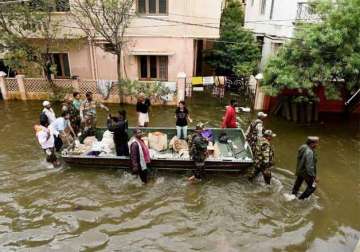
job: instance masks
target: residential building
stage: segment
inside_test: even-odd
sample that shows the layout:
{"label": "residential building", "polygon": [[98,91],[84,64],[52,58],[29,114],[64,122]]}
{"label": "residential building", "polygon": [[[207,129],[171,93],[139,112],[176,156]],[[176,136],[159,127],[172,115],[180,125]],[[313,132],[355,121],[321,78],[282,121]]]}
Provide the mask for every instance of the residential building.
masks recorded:
{"label": "residential building", "polygon": [[316,21],[316,17],[312,14],[308,2],[303,0],[246,0],[245,15],[245,27],[254,32],[262,52],[261,69],[264,66],[269,56],[275,53],[284,42],[293,37],[296,26],[295,27],[296,22],[312,22]]}
{"label": "residential building", "polygon": [[[183,72],[189,77],[195,75],[202,74],[203,65],[201,60],[202,51],[207,48],[219,37],[219,29],[221,12],[224,0],[136,0],[132,12],[134,16],[125,34],[128,43],[123,53],[122,63],[124,67],[122,75],[134,80],[149,80],[176,81],[178,73]],[[69,78],[73,76],[78,76],[83,79],[98,79],[113,80],[117,79],[116,62],[116,56],[107,51],[111,50],[103,39],[99,38],[95,41],[91,42],[84,38],[85,42],[66,49],[54,52],[53,57],[53,62],[57,67],[57,73],[55,78]],[[55,14],[64,20],[61,33],[65,36],[84,36],[82,32],[70,18],[71,6],[71,0],[66,0],[70,2],[65,9],[58,10]]]}

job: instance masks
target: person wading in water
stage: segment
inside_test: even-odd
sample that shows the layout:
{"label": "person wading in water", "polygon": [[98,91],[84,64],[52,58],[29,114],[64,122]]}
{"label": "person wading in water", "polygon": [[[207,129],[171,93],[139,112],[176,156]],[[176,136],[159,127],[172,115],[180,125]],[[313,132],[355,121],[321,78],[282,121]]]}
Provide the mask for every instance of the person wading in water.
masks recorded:
{"label": "person wading in water", "polygon": [[44,121],[40,121],[40,125],[35,125],[34,128],[36,135],[38,141],[46,156],[46,161],[53,164],[54,168],[60,166],[60,163],[56,156],[55,151],[55,142],[54,135],[53,135],[48,127],[49,125],[47,120],[42,120]]}
{"label": "person wading in water", "polygon": [[131,165],[132,172],[133,174],[137,174],[139,175],[142,182],[146,184],[148,181],[148,170],[150,162],[151,162],[150,157],[149,149],[148,148],[142,139],[143,135],[144,136],[143,132],[139,129],[134,129],[133,133],[133,137],[130,139],[129,144],[130,153]]}
{"label": "person wading in water", "polygon": [[54,110],[53,110],[50,102],[48,101],[43,101],[42,106],[43,104],[43,108],[44,107],[40,116],[40,121],[45,121],[45,117],[46,118],[49,125],[55,121],[56,120],[56,116]]}
{"label": "person wading in water", "polygon": [[259,139],[262,137],[265,130],[263,124],[263,119],[267,117],[267,114],[262,112],[258,112],[256,120],[252,121],[247,130],[245,134],[246,135],[246,139],[249,144],[251,148],[253,153],[255,153],[256,145]]}
{"label": "person wading in water", "polygon": [[274,152],[271,143],[272,138],[276,136],[271,130],[266,130],[263,135],[259,140],[256,146],[254,156],[255,163],[255,167],[253,173],[249,178],[250,181],[252,181],[260,174],[258,173],[262,173],[264,180],[266,184],[270,184],[271,178],[272,177],[271,172],[271,168],[273,167],[274,163]]}
{"label": "person wading in water", "polygon": [[315,136],[308,136],[306,143],[301,146],[298,151],[297,162],[296,175],[297,177],[292,190],[292,194],[296,196],[298,195],[298,192],[304,180],[306,182],[307,186],[306,190],[301,194],[298,198],[302,200],[308,198],[316,189],[317,183],[320,181],[317,177],[317,156],[315,150],[319,143],[319,137]]}
{"label": "person wading in water", "polygon": [[205,160],[207,156],[207,152],[208,140],[204,137],[202,136],[201,132],[203,131],[204,125],[201,123],[197,124],[197,125],[193,134],[189,136],[189,148],[190,152],[189,153],[191,158],[194,162],[195,166],[195,168],[193,171],[193,176],[192,176],[187,180],[191,181],[194,181],[195,179],[200,180],[204,177],[204,174]]}

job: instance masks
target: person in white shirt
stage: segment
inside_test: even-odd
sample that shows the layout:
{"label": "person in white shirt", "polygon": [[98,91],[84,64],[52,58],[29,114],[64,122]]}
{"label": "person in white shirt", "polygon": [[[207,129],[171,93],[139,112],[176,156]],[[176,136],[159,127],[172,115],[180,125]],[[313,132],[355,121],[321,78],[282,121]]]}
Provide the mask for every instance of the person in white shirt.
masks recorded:
{"label": "person in white shirt", "polygon": [[63,146],[63,142],[66,141],[67,145],[71,145],[70,136],[66,133],[66,129],[69,129],[71,134],[75,137],[76,136],[74,131],[71,126],[70,119],[70,113],[68,112],[63,112],[62,116],[58,118],[52,123],[51,123],[49,127],[55,138],[55,147],[56,151],[60,151],[61,147]]}
{"label": "person in white shirt", "polygon": [[46,155],[46,161],[53,164],[56,167],[60,165],[60,163],[57,158],[55,154],[54,141],[54,136],[48,127],[48,123],[44,121],[40,121],[40,125],[35,125],[34,127],[34,131],[35,129],[37,139],[41,147],[44,151]]}
{"label": "person in white shirt", "polygon": [[42,105],[43,105],[44,109],[43,107],[42,114],[45,115],[47,117],[49,125],[55,121],[56,120],[56,116],[54,111],[53,110],[51,106],[51,103],[48,101],[44,101]]}

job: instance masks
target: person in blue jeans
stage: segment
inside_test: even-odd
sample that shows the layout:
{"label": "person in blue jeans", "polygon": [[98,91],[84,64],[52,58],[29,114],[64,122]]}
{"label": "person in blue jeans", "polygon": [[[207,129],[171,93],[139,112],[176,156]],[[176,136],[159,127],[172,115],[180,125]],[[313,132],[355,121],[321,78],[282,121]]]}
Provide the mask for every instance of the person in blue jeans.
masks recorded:
{"label": "person in blue jeans", "polygon": [[188,137],[187,136],[188,120],[191,124],[192,120],[190,117],[188,109],[187,109],[184,101],[180,101],[177,108],[175,112],[176,117],[176,121],[177,137],[180,139],[185,139]]}

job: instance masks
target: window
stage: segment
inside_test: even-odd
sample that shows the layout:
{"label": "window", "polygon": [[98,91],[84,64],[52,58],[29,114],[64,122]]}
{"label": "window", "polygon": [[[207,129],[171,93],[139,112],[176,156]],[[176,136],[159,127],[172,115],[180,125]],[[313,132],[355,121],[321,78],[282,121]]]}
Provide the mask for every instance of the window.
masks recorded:
{"label": "window", "polygon": [[306,22],[313,21],[320,18],[315,14],[314,10],[314,6],[311,4],[307,2],[299,2],[297,8],[296,20],[299,21]]}
{"label": "window", "polygon": [[265,14],[266,4],[266,0],[261,0],[260,3],[261,4],[260,7],[260,11],[261,15],[264,15]]}
{"label": "window", "polygon": [[56,0],[52,3],[53,2],[48,2],[40,0],[31,0],[30,2],[30,6],[36,10],[43,11],[47,11],[47,10],[49,7],[51,11],[58,12],[63,12],[70,11],[70,7],[69,0]]}
{"label": "window", "polygon": [[140,56],[139,59],[139,70],[140,80],[161,80],[166,81],[168,78],[168,57],[166,56]]}
{"label": "window", "polygon": [[114,53],[115,52],[115,48],[114,48],[113,44],[109,43],[105,43],[104,45],[103,43],[103,50],[106,52]]}
{"label": "window", "polygon": [[271,45],[272,48],[271,49],[273,54],[277,54],[278,51],[283,44],[284,43],[276,42],[272,42]]}
{"label": "window", "polygon": [[257,35],[256,40],[258,44],[258,47],[261,53],[262,53],[264,42],[264,37],[262,36],[258,36]]}
{"label": "window", "polygon": [[69,78],[71,77],[70,72],[69,62],[67,53],[54,53],[51,55],[52,63],[52,64],[56,65],[56,73],[54,73],[56,79],[57,78]]}
{"label": "window", "polygon": [[251,6],[254,6],[254,0],[251,0]]}
{"label": "window", "polygon": [[140,13],[146,13],[146,0],[138,0],[137,7],[137,11]]}
{"label": "window", "polygon": [[70,10],[69,0],[56,0],[56,11],[61,12],[71,11]]}
{"label": "window", "polygon": [[146,14],[155,15],[168,14],[168,0],[137,0],[137,12],[140,14]]}
{"label": "window", "polygon": [[159,8],[159,13],[167,13],[167,0],[159,0],[158,3],[159,3],[158,7],[159,5],[158,10]]}
{"label": "window", "polygon": [[156,2],[158,1],[154,0],[148,0],[148,7],[149,5],[148,9],[150,14],[156,14]]}

